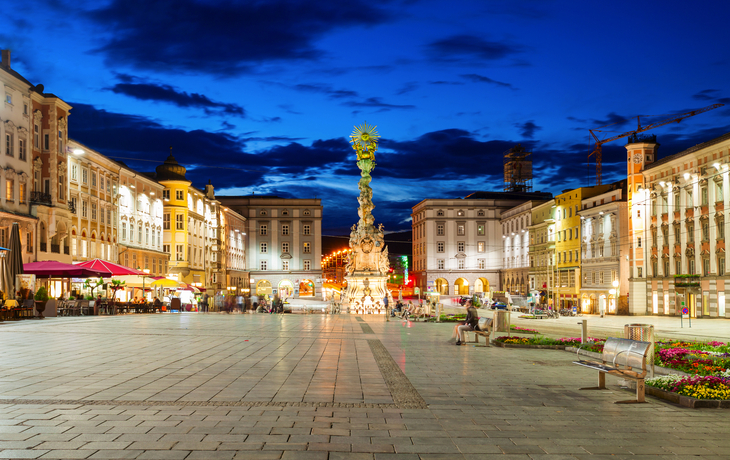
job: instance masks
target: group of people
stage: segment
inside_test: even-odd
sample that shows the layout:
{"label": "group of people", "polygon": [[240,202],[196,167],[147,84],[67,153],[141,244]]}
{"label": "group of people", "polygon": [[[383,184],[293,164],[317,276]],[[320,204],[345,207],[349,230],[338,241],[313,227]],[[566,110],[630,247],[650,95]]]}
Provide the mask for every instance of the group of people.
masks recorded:
{"label": "group of people", "polygon": [[415,305],[410,301],[406,304],[399,300],[391,311],[391,317],[398,317],[407,320],[411,316],[421,316],[423,309],[423,304]]}
{"label": "group of people", "polygon": [[284,309],[284,301],[276,294],[270,302],[264,298],[260,299],[260,302],[254,302],[253,306],[256,312],[257,313],[283,313]]}

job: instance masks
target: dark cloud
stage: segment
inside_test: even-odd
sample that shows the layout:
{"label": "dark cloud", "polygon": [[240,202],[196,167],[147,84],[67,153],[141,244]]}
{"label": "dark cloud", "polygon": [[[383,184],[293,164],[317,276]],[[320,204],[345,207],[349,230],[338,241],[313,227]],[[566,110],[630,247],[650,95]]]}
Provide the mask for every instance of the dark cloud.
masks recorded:
{"label": "dark cloud", "polygon": [[359,101],[351,101],[343,103],[344,106],[352,107],[367,108],[394,109],[415,109],[415,105],[403,105],[393,104],[387,103],[382,101],[382,98],[378,97],[370,97],[366,99]]}
{"label": "dark cloud", "polygon": [[716,99],[717,95],[720,91],[716,89],[707,89],[699,92],[693,95],[693,99],[704,101],[711,101]]}
{"label": "dark cloud", "polygon": [[376,0],[353,0],[346,2],[313,2],[302,0],[288,0],[205,2],[193,0],[113,0],[86,14],[107,32],[110,38],[95,50],[107,57],[109,63],[130,65],[137,68],[165,72],[178,72],[205,73],[229,76],[257,70],[257,64],[271,61],[314,60],[323,54],[314,44],[319,38],[337,28],[380,24],[390,20],[391,14]]}
{"label": "dark cloud", "polygon": [[354,98],[359,96],[356,91],[341,89],[333,89],[330,85],[322,84],[298,84],[293,86],[294,89],[300,91],[324,94],[333,99],[350,98]]}
{"label": "dark cloud", "polygon": [[455,61],[466,60],[471,62],[478,61],[495,61],[510,57],[523,51],[523,46],[504,41],[489,41],[477,36],[463,34],[465,35],[456,35],[432,42],[428,46],[428,53],[434,58],[438,60],[449,61]]}
{"label": "dark cloud", "polygon": [[511,84],[494,80],[485,76],[480,75],[476,74],[462,74],[461,77],[473,82],[482,83],[486,83],[508,88],[515,89]]}
{"label": "dark cloud", "polygon": [[204,110],[206,114],[221,114],[238,116],[244,118],[246,117],[246,112],[243,107],[232,103],[215,102],[204,95],[196,93],[189,93],[179,90],[171,85],[154,83],[141,81],[133,77],[126,75],[122,75],[120,79],[123,83],[118,83],[107,89],[117,94],[121,94],[141,100],[171,103],[182,108],[199,108]]}
{"label": "dark cloud", "polygon": [[406,82],[401,88],[396,91],[396,95],[402,95],[411,92],[415,90],[420,86],[417,82]]}
{"label": "dark cloud", "polygon": [[436,85],[463,85],[463,83],[462,82],[450,81],[438,80],[440,81],[429,81],[429,84]]}
{"label": "dark cloud", "polygon": [[520,130],[520,134],[525,138],[529,139],[533,139],[536,131],[542,130],[542,128],[534,123],[535,122],[531,120],[523,123],[516,123],[515,126]]}
{"label": "dark cloud", "polygon": [[599,119],[595,119],[591,120],[591,124],[597,127],[601,126],[600,127],[612,125],[619,127],[626,125],[631,119],[621,115],[611,112],[603,120]]}

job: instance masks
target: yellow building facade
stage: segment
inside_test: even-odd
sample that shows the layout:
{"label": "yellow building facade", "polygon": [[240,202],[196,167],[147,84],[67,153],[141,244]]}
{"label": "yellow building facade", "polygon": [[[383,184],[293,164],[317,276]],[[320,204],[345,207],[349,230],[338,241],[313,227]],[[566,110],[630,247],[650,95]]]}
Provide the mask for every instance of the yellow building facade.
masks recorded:
{"label": "yellow building facade", "polygon": [[581,288],[581,218],[579,214],[582,200],[610,190],[610,184],[591,187],[584,187],[565,191],[555,197],[555,246],[556,268],[554,294],[555,304],[557,309],[579,307],[578,301]]}

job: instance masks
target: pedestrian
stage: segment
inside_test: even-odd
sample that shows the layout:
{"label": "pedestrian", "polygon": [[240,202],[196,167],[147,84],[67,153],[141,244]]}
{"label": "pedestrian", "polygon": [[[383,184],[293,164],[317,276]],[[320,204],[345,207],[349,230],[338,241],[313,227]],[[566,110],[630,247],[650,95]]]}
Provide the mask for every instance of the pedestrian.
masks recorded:
{"label": "pedestrian", "polygon": [[473,306],[471,300],[466,301],[467,313],[465,324],[456,326],[456,331],[458,336],[455,344],[458,346],[463,344],[465,342],[464,331],[473,331],[478,324],[479,318],[476,310]]}
{"label": "pedestrian", "polygon": [[386,312],[388,311],[389,300],[387,290],[383,300],[383,304]]}

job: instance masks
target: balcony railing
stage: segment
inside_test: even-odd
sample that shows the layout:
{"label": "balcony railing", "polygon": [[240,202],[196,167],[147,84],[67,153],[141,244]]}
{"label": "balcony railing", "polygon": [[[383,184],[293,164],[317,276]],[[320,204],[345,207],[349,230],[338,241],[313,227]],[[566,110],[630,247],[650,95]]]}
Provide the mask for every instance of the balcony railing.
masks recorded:
{"label": "balcony railing", "polygon": [[41,192],[33,191],[30,196],[30,200],[32,204],[43,204],[52,205],[52,199],[50,194],[43,193]]}
{"label": "balcony railing", "polygon": [[43,252],[47,252],[47,243],[40,243],[40,251]]}
{"label": "balcony railing", "polygon": [[70,252],[69,246],[65,246],[64,249],[64,254],[69,256]]}
{"label": "balcony railing", "polygon": [[60,245],[57,245],[51,244],[51,252],[54,253],[60,254]]}

